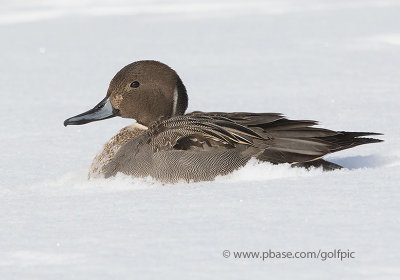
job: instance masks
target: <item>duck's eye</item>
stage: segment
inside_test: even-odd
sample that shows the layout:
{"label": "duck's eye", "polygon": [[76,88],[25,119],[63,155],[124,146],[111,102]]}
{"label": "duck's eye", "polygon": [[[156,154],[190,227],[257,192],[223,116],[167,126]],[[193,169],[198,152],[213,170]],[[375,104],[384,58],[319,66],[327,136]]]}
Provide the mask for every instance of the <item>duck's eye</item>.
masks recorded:
{"label": "duck's eye", "polygon": [[138,85],[140,85],[138,81],[135,81],[131,83],[130,86],[132,88],[136,88],[140,86]]}

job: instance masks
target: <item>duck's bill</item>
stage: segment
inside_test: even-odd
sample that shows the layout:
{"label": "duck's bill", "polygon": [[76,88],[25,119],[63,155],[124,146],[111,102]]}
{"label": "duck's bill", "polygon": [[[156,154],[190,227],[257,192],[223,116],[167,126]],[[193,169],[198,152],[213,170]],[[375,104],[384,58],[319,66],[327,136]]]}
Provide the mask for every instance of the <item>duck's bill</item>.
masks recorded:
{"label": "duck's bill", "polygon": [[98,104],[92,109],[88,111],[73,117],[69,118],[64,121],[64,126],[71,125],[80,125],[92,122],[106,119],[111,118],[117,116],[121,115],[120,114],[119,110],[115,109],[112,105],[110,101],[108,96],[105,98]]}

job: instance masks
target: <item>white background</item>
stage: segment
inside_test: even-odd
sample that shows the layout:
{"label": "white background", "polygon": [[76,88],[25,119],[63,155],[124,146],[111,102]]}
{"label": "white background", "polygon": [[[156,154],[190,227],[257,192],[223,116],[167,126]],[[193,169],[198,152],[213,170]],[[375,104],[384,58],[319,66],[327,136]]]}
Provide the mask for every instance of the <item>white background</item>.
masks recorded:
{"label": "white background", "polygon": [[[0,18],[0,271],[2,279],[321,279],[398,279],[400,275],[399,210],[400,148],[399,103],[400,61],[400,1],[394,1],[202,1],[7,1],[1,1]],[[86,176],[92,159],[110,137],[132,121],[115,118],[82,126],[63,127],[63,120],[91,108],[105,96],[109,81],[118,70],[129,63],[140,59],[156,59],[168,64],[179,73],[189,92],[189,110],[220,111],[281,112],[294,119],[316,119],[325,127],[338,130],[383,132],[385,142],[356,148],[331,155],[328,159],[345,166],[345,170],[324,173],[319,170],[307,171],[253,161],[234,174],[208,183],[162,185],[149,179],[139,180],[123,176],[112,179],[87,181]],[[355,252],[355,259],[322,261],[315,259],[237,260],[221,256],[224,249],[240,251],[290,250],[295,251],[347,249]]]}

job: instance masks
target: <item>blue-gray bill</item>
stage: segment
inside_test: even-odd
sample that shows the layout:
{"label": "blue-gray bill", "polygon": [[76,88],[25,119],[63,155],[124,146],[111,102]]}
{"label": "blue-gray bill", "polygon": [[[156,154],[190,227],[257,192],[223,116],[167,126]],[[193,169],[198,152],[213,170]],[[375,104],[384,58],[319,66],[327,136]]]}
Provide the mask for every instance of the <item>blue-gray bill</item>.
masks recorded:
{"label": "blue-gray bill", "polygon": [[106,119],[111,118],[117,116],[121,115],[120,114],[119,110],[115,109],[112,105],[108,96],[106,96],[103,100],[92,109],[88,111],[70,118],[66,119],[64,122],[64,126],[71,125],[80,125],[92,122]]}

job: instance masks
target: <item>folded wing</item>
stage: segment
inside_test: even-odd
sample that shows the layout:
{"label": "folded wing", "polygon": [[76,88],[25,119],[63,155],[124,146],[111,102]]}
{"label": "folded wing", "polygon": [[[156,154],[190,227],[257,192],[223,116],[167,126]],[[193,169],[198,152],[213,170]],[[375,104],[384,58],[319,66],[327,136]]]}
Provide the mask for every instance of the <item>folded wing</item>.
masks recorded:
{"label": "folded wing", "polygon": [[260,160],[275,163],[288,163],[307,162],[319,159],[327,154],[365,144],[381,142],[383,140],[372,138],[366,138],[362,136],[379,135],[379,133],[363,132],[352,132],[336,131],[315,127],[317,121],[307,120],[290,120],[278,113],[248,113],[244,112],[234,113],[226,113],[214,112],[210,113],[194,112],[186,115],[174,117],[157,124],[156,133],[153,138],[152,146],[154,150],[164,150],[168,149],[212,152],[216,148],[232,149],[241,146],[247,146],[248,153]]}

